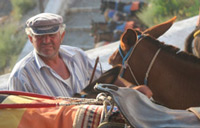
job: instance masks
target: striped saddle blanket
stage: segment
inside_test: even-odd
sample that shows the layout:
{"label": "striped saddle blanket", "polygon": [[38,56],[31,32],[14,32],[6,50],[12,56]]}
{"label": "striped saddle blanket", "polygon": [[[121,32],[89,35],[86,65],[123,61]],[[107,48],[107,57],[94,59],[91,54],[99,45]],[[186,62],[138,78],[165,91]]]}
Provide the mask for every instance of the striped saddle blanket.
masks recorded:
{"label": "striped saddle blanket", "polygon": [[[0,128],[94,128],[98,127],[100,122],[103,109],[102,105],[90,105],[78,104],[81,103],[86,102],[84,98],[58,98],[41,95],[29,93],[22,92],[8,91],[0,91],[0,103],[1,101],[0,108]],[[92,100],[87,99],[87,102],[92,104]]]}

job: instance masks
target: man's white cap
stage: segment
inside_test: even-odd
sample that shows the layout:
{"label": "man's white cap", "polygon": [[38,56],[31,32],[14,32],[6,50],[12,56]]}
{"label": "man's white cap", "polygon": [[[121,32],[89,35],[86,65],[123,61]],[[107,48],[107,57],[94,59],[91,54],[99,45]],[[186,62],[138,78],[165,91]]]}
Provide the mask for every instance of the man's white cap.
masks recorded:
{"label": "man's white cap", "polygon": [[58,32],[59,30],[59,29],[63,23],[63,18],[59,15],[51,13],[41,13],[37,15],[32,17],[31,18],[27,20],[26,24],[26,32],[28,33],[27,31],[31,31],[33,33],[31,34],[38,35],[53,34]]}

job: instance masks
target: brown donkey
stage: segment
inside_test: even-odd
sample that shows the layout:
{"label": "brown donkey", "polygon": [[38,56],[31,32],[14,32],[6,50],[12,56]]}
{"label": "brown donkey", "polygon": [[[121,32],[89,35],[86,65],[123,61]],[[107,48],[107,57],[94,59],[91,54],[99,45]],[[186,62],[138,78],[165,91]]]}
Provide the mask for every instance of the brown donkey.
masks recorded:
{"label": "brown donkey", "polygon": [[[109,84],[114,83],[114,82],[118,76],[119,72],[120,73],[121,68],[121,64],[122,60],[120,56],[119,60],[120,58],[121,60],[117,61],[120,63],[114,65],[112,69],[109,70],[104,73],[103,73],[101,77],[90,84],[79,94],[75,94],[75,97],[84,97],[95,98],[98,93],[99,92],[97,92],[93,89],[96,83],[105,83]],[[176,17],[175,17],[170,20],[159,25],[157,25],[148,29],[144,31],[145,34],[150,33],[152,33],[153,36],[157,38],[164,33],[170,28],[174,21],[175,21]],[[138,33],[140,33],[139,30]],[[159,31],[161,32],[158,32]]]}
{"label": "brown donkey", "polygon": [[[110,63],[114,65],[115,64],[123,62],[124,66],[124,70],[122,72],[123,78],[137,85],[145,84],[152,90],[153,94],[153,99],[157,102],[167,107],[175,109],[185,109],[189,107],[193,107],[200,106],[200,87],[199,85],[200,81],[199,77],[200,67],[200,59],[192,55],[185,53],[187,52],[182,52],[177,48],[173,46],[162,43],[157,40],[153,37],[149,35],[142,35],[139,40],[137,34],[133,29],[129,29],[121,36],[120,44],[121,50],[117,50],[110,58]],[[120,55],[120,51],[125,57],[127,52],[124,51],[129,49],[131,49],[129,56],[124,60]]]}

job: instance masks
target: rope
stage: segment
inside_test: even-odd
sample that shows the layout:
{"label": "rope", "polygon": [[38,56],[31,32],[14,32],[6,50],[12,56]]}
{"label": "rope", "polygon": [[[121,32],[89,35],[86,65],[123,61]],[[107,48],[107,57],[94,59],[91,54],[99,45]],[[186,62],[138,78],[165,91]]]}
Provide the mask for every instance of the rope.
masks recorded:
{"label": "rope", "polygon": [[[103,121],[108,122],[109,118],[111,115],[114,107],[114,103],[107,99],[106,100],[105,99],[103,103],[105,116],[104,119],[105,120]],[[107,108],[110,104],[111,107],[108,111]]]}
{"label": "rope", "polygon": [[28,96],[38,98],[51,99],[55,99],[55,97],[54,97],[43,95],[38,94],[34,93],[30,93],[19,91],[0,91],[0,94],[6,94],[11,95],[15,95]]}
{"label": "rope", "polygon": [[123,77],[126,66],[125,63],[127,59],[130,55],[132,51],[133,47],[131,47],[125,56],[123,55],[122,50],[120,44],[119,47],[119,53],[122,58],[122,65],[124,70],[122,72],[120,76]]}
{"label": "rope", "polygon": [[[128,67],[131,73],[132,77],[133,77],[135,82],[136,82],[137,85],[139,85],[139,83],[136,78],[132,70],[131,69],[131,68],[127,61],[129,59],[130,55],[136,48],[136,46],[140,43],[136,43],[135,45],[131,47],[127,54],[130,54],[125,56],[127,56],[125,61],[124,57],[123,59],[124,63],[123,68],[124,69],[121,75],[121,78],[123,76],[125,68]],[[147,36],[145,35],[138,35],[137,39],[138,37],[138,41],[142,39],[140,38]],[[120,54],[120,50],[119,48],[119,52]]]}
{"label": "rope", "polygon": [[[142,34],[144,35],[139,35],[137,36],[138,40],[135,45],[130,48],[125,57],[123,55],[122,50],[120,44],[119,47],[119,53],[123,60],[122,61],[122,65],[124,70],[122,72],[120,76],[123,77],[124,71],[125,73],[126,66],[129,65],[125,62],[127,61],[130,56],[130,55],[134,50],[138,44],[137,42],[140,40],[141,40],[141,38],[146,36],[146,34]],[[127,65],[124,64],[126,63]],[[136,78],[135,80],[137,81]]]}
{"label": "rope", "polygon": [[[139,85],[139,83],[136,78],[130,66],[127,61],[130,56],[130,55],[134,50],[139,43],[136,43],[133,48],[133,45],[129,50],[125,57],[123,55],[122,50],[119,44],[119,51],[120,55],[122,58],[123,59],[122,64],[124,70],[122,72],[121,77],[123,76],[124,72],[124,71],[126,68],[127,67],[128,67],[130,71],[133,78],[137,85]],[[158,49],[158,50],[155,54],[149,66],[145,75],[144,82],[145,85],[147,85],[147,80],[150,70],[151,69],[154,62],[161,49]],[[138,41],[142,39],[141,38],[146,36],[144,33],[143,35],[138,35],[138,37],[137,35]],[[200,29],[199,31],[198,35],[200,33]]]}
{"label": "rope", "polygon": [[158,49],[153,58],[147,70],[144,81],[144,84],[147,85],[147,79],[150,71],[159,53],[161,49],[162,48]]}
{"label": "rope", "polygon": [[[103,101],[103,109],[100,120],[100,123],[105,122],[107,122],[110,116],[111,115],[114,108],[114,103],[111,97],[106,95],[105,93],[101,93],[97,95],[97,98],[99,101]],[[107,109],[110,104],[111,108],[110,108],[108,112],[108,109]]]}
{"label": "rope", "polygon": [[5,94],[16,95],[25,96],[41,98],[53,100],[59,99],[66,100],[70,103],[64,103],[67,101],[64,101],[60,103],[25,103],[9,104],[0,104],[0,109],[13,108],[44,108],[60,106],[67,106],[74,105],[91,104],[103,104],[103,101],[99,99],[96,98],[96,99],[79,98],[63,97],[52,97],[46,96],[35,94],[23,92],[9,91],[0,91],[0,94]]}
{"label": "rope", "polygon": [[126,64],[130,71],[132,76],[133,77],[135,82],[136,82],[137,85],[139,85],[139,83],[136,78],[129,64],[126,62]]}
{"label": "rope", "polygon": [[131,52],[133,48],[132,46],[124,57],[122,51],[120,44],[119,46],[119,50],[120,56],[121,56],[123,60],[122,61],[122,65],[124,65],[124,63],[127,59],[131,53]]}
{"label": "rope", "polygon": [[81,101],[79,102],[75,101],[77,102],[64,103],[60,102],[62,103],[26,103],[10,104],[0,104],[0,109],[15,108],[15,109],[20,108],[46,108],[60,106],[68,106],[75,105],[90,104],[102,104],[102,101],[99,101],[95,100],[93,101]]}

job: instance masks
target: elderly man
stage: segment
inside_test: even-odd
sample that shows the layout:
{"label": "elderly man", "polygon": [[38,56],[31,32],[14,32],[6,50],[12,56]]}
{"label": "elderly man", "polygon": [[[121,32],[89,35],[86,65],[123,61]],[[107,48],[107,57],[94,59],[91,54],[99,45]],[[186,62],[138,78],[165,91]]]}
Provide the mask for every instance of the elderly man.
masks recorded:
{"label": "elderly man", "polygon": [[[27,20],[26,25],[26,32],[30,41],[34,48],[34,50],[17,63],[11,73],[8,84],[9,90],[13,90],[30,92],[53,96],[61,96],[72,97],[76,93],[78,93],[88,85],[93,70],[94,62],[79,48],[73,47],[71,46],[61,45],[65,35],[65,26],[63,23],[63,18],[59,15],[48,13],[41,13]],[[151,92],[147,87],[143,87],[139,89],[137,89],[149,94],[148,95],[149,98],[152,94]],[[100,77],[101,73],[100,69],[98,66],[94,76],[94,80]],[[122,82],[125,86],[129,86],[132,84],[126,81]],[[123,79],[119,81],[124,81]]]}

